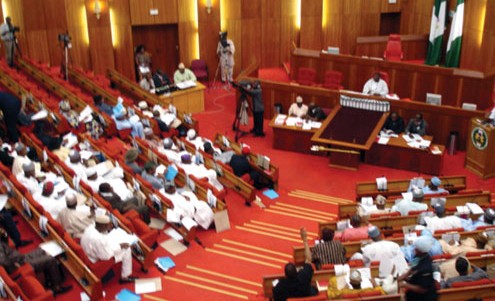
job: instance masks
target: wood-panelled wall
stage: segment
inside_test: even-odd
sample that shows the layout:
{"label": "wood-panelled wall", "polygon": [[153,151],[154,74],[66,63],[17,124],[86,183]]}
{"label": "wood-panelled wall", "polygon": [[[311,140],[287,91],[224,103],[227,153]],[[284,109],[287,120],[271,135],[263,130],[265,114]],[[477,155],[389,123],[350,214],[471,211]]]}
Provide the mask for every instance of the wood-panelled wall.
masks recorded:
{"label": "wood-panelled wall", "polygon": [[[19,36],[20,44],[26,56],[58,66],[62,58],[62,49],[56,35],[68,30],[72,38],[71,60],[74,65],[100,72],[113,67],[134,79],[132,26],[176,24],[179,32],[179,46],[180,60],[189,65],[192,59],[200,58],[206,61],[212,78],[219,62],[216,53],[219,30],[227,30],[236,47],[235,66],[236,75],[256,60],[260,67],[280,67],[282,63],[289,61],[293,46],[318,50],[331,46],[339,46],[342,53],[354,54],[356,49],[356,38],[362,36],[375,36],[379,34],[381,13],[401,13],[401,34],[428,34],[430,25],[433,0],[398,0],[393,5],[387,0],[213,0],[211,14],[206,11],[206,0],[2,0],[15,24],[22,27]],[[460,67],[490,73],[495,71],[495,17],[495,0],[465,1],[464,40]],[[94,13],[94,1],[101,1],[102,13],[98,20]],[[449,0],[449,9],[455,8],[455,0]],[[300,29],[295,22],[300,17]],[[296,10],[300,1],[301,11]]]}

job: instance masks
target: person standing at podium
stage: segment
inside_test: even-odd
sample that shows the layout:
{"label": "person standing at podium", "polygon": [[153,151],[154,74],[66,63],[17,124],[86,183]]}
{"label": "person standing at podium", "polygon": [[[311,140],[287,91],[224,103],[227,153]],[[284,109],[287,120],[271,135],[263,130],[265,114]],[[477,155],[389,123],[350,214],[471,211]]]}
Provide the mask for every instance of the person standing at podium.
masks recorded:
{"label": "person standing at podium", "polygon": [[381,79],[381,76],[379,72],[375,72],[372,78],[368,80],[365,84],[363,88],[363,94],[378,96],[385,97],[389,92],[388,84],[385,80]]}
{"label": "person standing at podium", "polygon": [[306,117],[306,116],[308,112],[308,106],[304,104],[303,105],[303,100],[301,96],[297,96],[296,98],[296,102],[291,104],[290,109],[289,107],[288,115],[291,117],[297,117],[302,118]]}

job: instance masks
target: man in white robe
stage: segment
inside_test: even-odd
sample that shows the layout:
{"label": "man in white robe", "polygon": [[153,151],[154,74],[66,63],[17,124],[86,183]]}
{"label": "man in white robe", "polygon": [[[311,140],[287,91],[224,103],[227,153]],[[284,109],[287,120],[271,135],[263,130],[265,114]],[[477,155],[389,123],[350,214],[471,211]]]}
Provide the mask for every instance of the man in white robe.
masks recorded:
{"label": "man in white robe", "polygon": [[164,154],[170,162],[177,164],[180,164],[181,160],[179,151],[177,147],[173,142],[173,140],[169,138],[165,138],[163,141],[163,148],[158,148],[159,152]]}
{"label": "man in white robe", "polygon": [[413,188],[412,193],[412,200],[405,198],[401,200],[396,200],[396,204],[392,207],[391,212],[396,212],[396,211],[400,212],[402,216],[408,215],[409,211],[425,211],[428,209],[428,205],[423,203],[424,193],[422,189],[418,188]]}
{"label": "man in white robe", "polygon": [[81,238],[86,228],[91,225],[94,225],[94,208],[91,209],[84,205],[78,207],[76,195],[72,194],[66,197],[66,208],[62,209],[58,215],[57,220],[68,233],[73,237],[77,238]]}
{"label": "man in white robe", "polygon": [[383,278],[391,274],[391,273],[395,265],[395,273],[400,275],[408,269],[408,265],[402,252],[399,245],[397,243],[390,241],[382,240],[382,236],[379,229],[375,226],[371,226],[368,230],[368,235],[374,241],[362,248],[362,254],[365,263],[368,267],[372,261],[380,261],[379,272],[379,277]]}
{"label": "man in white robe", "polygon": [[387,84],[385,80],[381,79],[381,76],[379,72],[375,72],[373,76],[373,78],[369,79],[365,84],[363,88],[363,94],[373,95],[378,96],[385,97],[389,92],[388,84]]}
{"label": "man in white robe", "polygon": [[45,211],[49,213],[54,219],[57,219],[58,215],[66,206],[66,202],[62,198],[58,199],[54,189],[55,187],[53,183],[49,181],[44,183],[41,193],[37,193],[33,195],[33,199],[41,205]]}
{"label": "man in white robe", "polygon": [[71,150],[68,158],[65,162],[65,163],[69,168],[73,170],[76,175],[77,176],[78,176],[80,180],[86,181],[87,179],[86,172],[86,168],[81,161],[81,157],[79,152],[76,150]]}
{"label": "man in white robe", "polygon": [[129,242],[124,242],[121,236],[113,235],[111,230],[112,224],[111,226],[110,218],[106,215],[98,215],[95,219],[95,225],[88,226],[82,235],[80,243],[82,248],[92,263],[96,262],[100,260],[107,260],[114,258],[115,262],[122,262],[122,266],[120,283],[128,283],[133,282],[136,278],[131,276],[132,272],[132,254]]}
{"label": "man in white robe", "polygon": [[20,142],[16,143],[14,148],[17,155],[14,159],[12,166],[12,173],[16,176],[23,173],[23,169],[22,168],[23,164],[34,162],[35,167],[35,171],[36,176],[43,176],[43,172],[41,172],[41,167],[40,163],[32,161],[27,155],[27,149],[26,147],[23,143]]}
{"label": "man in white robe", "polygon": [[217,176],[215,171],[207,169],[203,164],[196,164],[191,162],[193,157],[188,153],[183,153],[181,156],[181,163],[179,165],[185,172],[188,176],[191,175],[199,179],[207,178],[209,183],[213,186],[220,191],[224,189],[222,184],[217,180]]}
{"label": "man in white robe", "polygon": [[22,169],[23,167],[23,173],[18,174],[16,177],[20,184],[27,188],[28,192],[32,194],[33,195],[39,193],[41,193],[42,188],[42,184],[39,181],[35,176],[35,166],[33,162],[31,162],[23,164]]}

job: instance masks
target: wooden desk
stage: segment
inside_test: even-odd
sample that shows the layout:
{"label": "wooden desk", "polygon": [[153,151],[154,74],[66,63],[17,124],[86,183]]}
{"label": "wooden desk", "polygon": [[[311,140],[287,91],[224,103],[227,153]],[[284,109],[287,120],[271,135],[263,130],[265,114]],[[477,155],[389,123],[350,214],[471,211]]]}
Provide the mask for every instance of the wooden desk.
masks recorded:
{"label": "wooden desk", "polygon": [[269,126],[272,127],[273,133],[273,148],[275,149],[291,151],[307,154],[322,154],[311,151],[312,144],[311,139],[318,129],[304,130],[300,127],[295,126],[279,125],[275,125],[275,120],[277,116],[274,116],[272,120],[270,121]]}
{"label": "wooden desk", "polygon": [[[443,167],[443,155],[446,147],[442,145],[430,145],[433,146],[437,146],[443,154],[436,155],[432,153],[429,148],[425,149],[414,148],[410,147],[402,137],[392,137],[386,145],[375,142],[369,150],[365,154],[365,163],[393,168],[415,171],[421,173],[436,175],[440,175]],[[422,138],[426,140],[432,141],[434,137],[426,136]]]}
{"label": "wooden desk", "polygon": [[295,79],[299,67],[308,67],[316,70],[316,82],[322,84],[326,70],[333,70],[342,72],[343,76],[342,84],[346,90],[361,91],[366,81],[371,77],[373,72],[377,70],[387,72],[389,76],[389,90],[403,98],[411,98],[422,102],[426,102],[426,93],[436,93],[442,95],[442,104],[461,108],[462,102],[470,102],[478,104],[478,109],[483,110],[492,106],[492,97],[495,74],[485,74],[481,72],[454,68],[447,68],[413,64],[402,62],[385,61],[380,59],[347,55],[340,55],[326,54],[319,51],[298,48],[291,54],[291,78]]}
{"label": "wooden desk", "polygon": [[205,87],[200,81],[196,82],[197,86],[190,88],[182,90],[175,91],[167,95],[164,94],[159,96],[159,99],[172,104],[180,111],[191,113],[196,113],[204,111],[204,93]]}

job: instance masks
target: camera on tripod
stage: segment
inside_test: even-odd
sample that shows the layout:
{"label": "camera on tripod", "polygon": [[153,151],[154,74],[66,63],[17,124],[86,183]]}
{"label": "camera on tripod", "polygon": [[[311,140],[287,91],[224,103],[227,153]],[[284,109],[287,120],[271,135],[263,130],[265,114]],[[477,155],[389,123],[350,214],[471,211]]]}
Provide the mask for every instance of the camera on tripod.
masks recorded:
{"label": "camera on tripod", "polygon": [[70,43],[71,39],[71,38],[68,33],[62,33],[58,34],[58,40],[59,42],[63,42],[66,45]]}
{"label": "camera on tripod", "polygon": [[20,31],[20,27],[16,26],[14,26],[13,28],[12,26],[11,32],[14,33],[19,32]]}
{"label": "camera on tripod", "polygon": [[[227,40],[227,32],[225,31],[219,33],[219,37],[222,47],[226,47],[230,45],[228,43]],[[224,52],[225,54],[225,51]]]}

